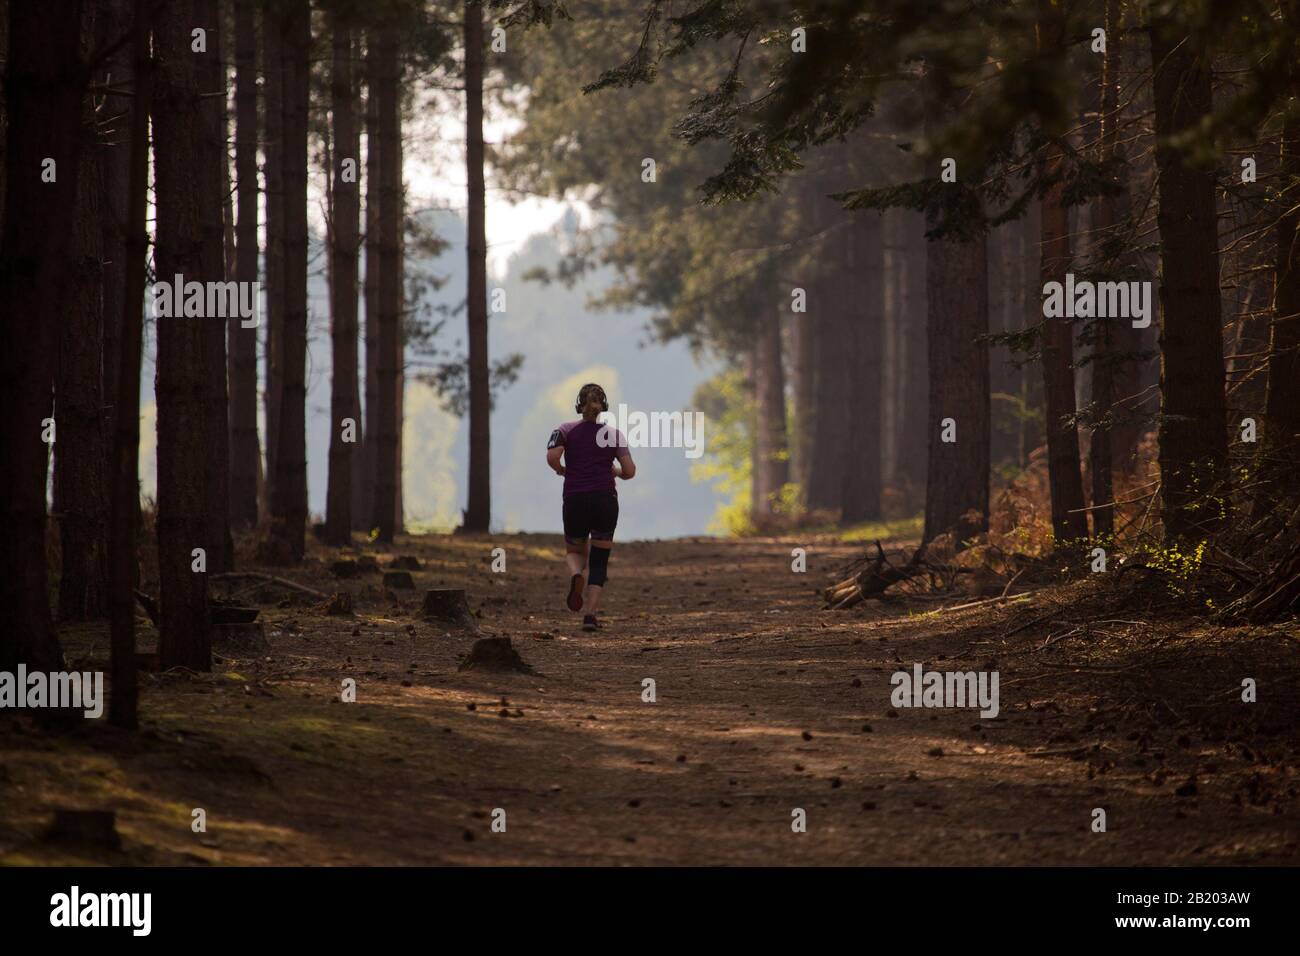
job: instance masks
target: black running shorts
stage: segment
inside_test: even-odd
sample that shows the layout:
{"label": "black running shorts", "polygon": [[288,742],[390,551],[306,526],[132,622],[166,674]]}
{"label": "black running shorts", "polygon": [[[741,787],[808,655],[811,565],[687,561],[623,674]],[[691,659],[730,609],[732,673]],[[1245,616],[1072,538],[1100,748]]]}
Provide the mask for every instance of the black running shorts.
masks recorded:
{"label": "black running shorts", "polygon": [[612,540],[617,522],[619,509],[617,493],[612,491],[588,491],[574,493],[564,497],[562,513],[565,539],[570,543],[585,543],[589,535],[594,540]]}

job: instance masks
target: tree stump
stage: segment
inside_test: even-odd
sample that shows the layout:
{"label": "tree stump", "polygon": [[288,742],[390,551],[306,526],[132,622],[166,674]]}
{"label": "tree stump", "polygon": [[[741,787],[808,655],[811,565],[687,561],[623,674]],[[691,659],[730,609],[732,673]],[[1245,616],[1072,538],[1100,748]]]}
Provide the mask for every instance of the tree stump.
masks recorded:
{"label": "tree stump", "polygon": [[393,558],[388,567],[394,570],[398,570],[417,571],[421,569],[421,564],[417,557],[407,555],[401,555]]}
{"label": "tree stump", "polygon": [[469,608],[463,589],[431,589],[426,591],[421,611],[422,616],[427,620],[451,627],[467,628],[477,631],[478,625]]}
{"label": "tree stump", "polygon": [[383,577],[383,584],[384,588],[392,590],[414,590],[414,582],[409,571],[385,571]]}
{"label": "tree stump", "polygon": [[221,624],[214,625],[212,629],[212,644],[214,649],[229,651],[262,651],[270,648],[270,643],[266,636],[263,624],[259,621],[252,622]]}
{"label": "tree stump", "polygon": [[476,640],[464,662],[460,664],[458,670],[481,670],[495,672],[508,672],[528,674],[537,673],[520,656],[513,647],[509,637],[489,637]]}
{"label": "tree stump", "polygon": [[333,562],[330,566],[330,571],[336,578],[352,578],[362,574],[362,569],[357,561],[349,559],[342,559]]}
{"label": "tree stump", "polygon": [[52,822],[45,832],[43,837],[46,842],[63,844],[77,847],[116,850],[121,850],[121,838],[115,828],[115,811],[95,810],[56,809]]}
{"label": "tree stump", "polygon": [[214,625],[228,625],[249,624],[255,621],[260,613],[260,608],[243,606],[230,602],[211,600],[209,607],[210,622]]}

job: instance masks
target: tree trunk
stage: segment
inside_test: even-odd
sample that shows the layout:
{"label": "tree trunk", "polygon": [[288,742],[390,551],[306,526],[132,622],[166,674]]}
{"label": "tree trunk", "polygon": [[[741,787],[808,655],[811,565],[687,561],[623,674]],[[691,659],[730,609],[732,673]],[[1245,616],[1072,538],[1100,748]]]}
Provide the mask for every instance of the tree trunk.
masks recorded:
{"label": "tree trunk", "polygon": [[[1023,265],[1025,282],[1023,287],[1021,329],[1026,331],[1038,327],[1043,320],[1040,275],[1041,264],[1042,202],[1034,201],[1030,206],[1022,223],[1022,248],[1025,254]],[[1045,418],[1043,388],[1043,376],[1026,365],[1021,368],[1021,397],[1022,417],[1021,440],[1021,466],[1027,466],[1033,452],[1045,445]]]}
{"label": "tree trunk", "polygon": [[307,197],[310,19],[308,0],[294,0],[284,7],[281,41],[283,55],[282,118],[283,203],[284,225],[282,380],[279,403],[278,434],[270,494],[273,537],[278,541],[277,556],[295,565],[303,561],[307,516],[306,445],[307,237]]}
{"label": "tree trunk", "polygon": [[283,113],[284,99],[282,12],[279,0],[263,0],[262,9],[263,118],[266,236],[265,265],[265,291],[266,295],[264,412],[265,426],[265,501],[261,502],[261,512],[270,515],[270,496],[276,470],[276,455],[279,438],[279,411],[283,386],[282,344],[284,315],[285,234]]}
{"label": "tree trunk", "polygon": [[802,319],[818,326],[813,334],[814,396],[812,418],[812,438],[806,499],[809,509],[837,511],[841,508],[845,465],[842,418],[849,406],[848,372],[845,352],[846,330],[841,312],[846,306],[843,296],[831,291],[844,280],[842,276],[822,276],[809,283],[809,313]]}
{"label": "tree trunk", "polygon": [[847,343],[852,323],[848,316],[852,306],[847,277],[837,245],[846,241],[851,214],[826,197],[828,188],[822,163],[810,170],[806,183],[811,225],[815,238],[805,269],[806,279],[798,284],[807,290],[807,311],[798,320],[816,326],[811,330],[813,379],[810,452],[805,500],[809,509],[839,512],[842,504],[846,456],[843,435],[843,418],[852,403],[848,379]]}
{"label": "tree trunk", "polygon": [[901,432],[898,444],[898,474],[905,491],[905,499],[909,508],[921,505],[927,481],[929,436],[934,426],[929,410],[928,318],[926,266],[928,253],[923,215],[908,210],[900,215],[903,250],[901,258],[903,274],[900,278],[900,310],[903,326],[900,342],[900,362],[905,372],[900,397],[900,414]]}
{"label": "tree trunk", "polygon": [[882,359],[884,318],[882,224],[880,214],[870,210],[853,213],[845,248],[846,270],[852,292],[847,345],[849,374],[855,398],[846,409],[845,464],[843,480],[841,524],[847,524],[879,519],[881,515],[883,367]]}
{"label": "tree trunk", "polygon": [[378,413],[372,525],[378,529],[378,540],[389,543],[394,539],[397,439],[397,366],[401,301],[400,238],[402,215],[400,154],[397,148],[400,132],[398,43],[395,27],[387,23],[379,29],[377,41],[377,108],[379,184],[379,269],[377,295],[378,331],[377,403]]}
{"label": "tree trunk", "polygon": [[[925,517],[922,544],[952,530],[957,548],[988,529],[990,430],[989,350],[985,336],[988,330],[987,234],[980,229],[973,238],[958,235],[932,236],[939,224],[937,212],[926,210],[926,270],[928,398],[928,450]],[[925,126],[928,130],[954,107],[929,90],[925,98]],[[974,187],[964,183],[948,185],[949,189],[970,190]],[[928,173],[938,179],[939,169],[931,168]]]}
{"label": "tree trunk", "polygon": [[131,25],[134,99],[131,108],[124,232],[123,287],[118,364],[115,425],[112,464],[111,517],[109,545],[112,689],[109,718],[112,725],[133,730],[137,725],[138,697],[134,633],[135,603],[134,591],[138,583],[137,536],[139,509],[138,465],[139,433],[139,401],[143,328],[142,302],[145,294],[147,245],[146,212],[149,152],[148,121],[152,92],[152,68],[149,43],[149,0],[135,0]]}
{"label": "tree trunk", "polygon": [[1194,51],[1188,37],[1178,35],[1166,22],[1154,21],[1149,30],[1154,71],[1153,89],[1162,273],[1160,462],[1162,486],[1162,514],[1166,535],[1173,539],[1203,535],[1219,523],[1222,515],[1209,498],[1226,475],[1227,440],[1214,174],[1213,167],[1193,167],[1183,154],[1169,145],[1168,138],[1202,123],[1212,108],[1211,65]]}
{"label": "tree trunk", "polygon": [[468,316],[469,436],[468,504],[464,518],[464,530],[486,532],[490,522],[490,404],[488,373],[488,349],[483,125],[483,45],[482,12],[479,6],[471,4],[464,8],[465,77],[467,108],[467,167],[469,190],[467,250],[468,258],[467,312]]}
{"label": "tree trunk", "polygon": [[[101,220],[103,252],[102,285],[103,342],[102,379],[104,403],[101,421],[106,445],[115,433],[121,330],[125,281],[126,235],[130,165],[130,137],[133,98],[108,94],[99,123],[108,148],[103,145],[95,153],[103,181],[105,213]],[[103,47],[115,42],[132,27],[132,0],[108,0],[96,12],[96,45]],[[116,89],[132,82],[132,47],[123,43],[105,62],[102,75]]]}
{"label": "tree trunk", "polygon": [[[63,228],[39,228],[41,223],[66,224],[74,215],[81,145],[82,98],[88,77],[77,53],[82,3],[74,0],[60,5],[10,3],[8,21],[9,47],[4,90],[6,120],[4,221],[0,241],[0,337],[0,475],[0,511],[7,540],[0,550],[0,606],[5,609],[6,625],[0,628],[0,670],[14,671],[20,661],[33,670],[58,669],[63,658],[50,616],[45,545],[47,452],[41,433],[51,410],[52,359],[58,339],[56,317],[49,314],[63,284],[70,230]],[[56,160],[54,182],[41,181],[45,158]]]}
{"label": "tree trunk", "polygon": [[[812,430],[815,389],[815,376],[814,361],[816,325],[809,321],[807,314],[791,313],[790,336],[793,348],[793,365],[794,433],[790,442],[792,457],[792,480],[800,487],[800,494],[806,504],[812,445]],[[783,299],[783,309],[789,308],[788,302]]]}
{"label": "tree trunk", "polygon": [[367,37],[366,70],[367,89],[365,115],[367,146],[365,220],[365,269],[363,291],[365,314],[364,343],[365,347],[364,422],[362,451],[363,479],[358,488],[358,530],[369,531],[373,528],[375,482],[378,464],[379,403],[378,392],[379,342],[379,260],[380,161],[378,105],[379,71],[377,34],[372,31]]}
{"label": "tree trunk", "polygon": [[979,338],[988,331],[986,236],[968,241],[933,239],[927,240],[927,328],[929,389],[928,454],[924,542],[954,529],[957,545],[988,529],[990,415],[988,344]]}
{"label": "tree trunk", "polygon": [[[235,279],[242,284],[259,280],[257,149],[258,143],[255,0],[234,0],[234,50],[236,74],[235,110],[236,114],[235,155],[238,214],[236,233]],[[243,328],[238,318],[229,322],[229,417],[231,522],[234,526],[247,529],[255,526],[258,519],[258,461],[260,454],[257,417],[257,328]]]}
{"label": "tree trunk", "polygon": [[[992,422],[990,458],[995,469],[1019,465],[1020,426],[1015,401],[1020,389],[1020,370],[1015,366],[1012,353],[1006,345],[997,344],[990,347],[990,378]],[[1017,259],[1019,253],[1020,225],[1017,221],[1001,225],[990,232],[989,243],[990,307],[990,327],[993,332],[1006,333],[1020,330],[1019,313],[1016,303],[1023,284]]]}
{"label": "tree trunk", "polygon": [[[350,23],[336,15],[330,19],[333,36],[332,96],[334,152],[333,163],[333,216],[330,224],[332,345],[331,424],[327,502],[326,542],[337,547],[350,543],[352,528],[352,478],[357,448],[355,441],[359,428],[357,292],[360,194],[356,173],[360,158],[359,132],[355,114],[355,86],[352,76],[352,35]],[[345,442],[344,419],[350,419],[353,433]],[[344,174],[346,161],[353,162],[351,181]]]}
{"label": "tree trunk", "polygon": [[[1115,326],[1127,322],[1122,318],[1096,318],[1091,367],[1092,381],[1092,399],[1099,417],[1091,435],[1090,460],[1092,478],[1093,532],[1098,539],[1106,540],[1114,535],[1113,483],[1115,436],[1109,420],[1117,413],[1115,399],[1118,345],[1115,341]],[[1111,160],[1117,157],[1117,128],[1119,104],[1118,67],[1122,41],[1119,0],[1105,0],[1105,30],[1109,41],[1103,59],[1099,94],[1099,151],[1101,160]],[[1092,228],[1094,249],[1104,241],[1119,221],[1123,212],[1120,197],[1099,199],[1092,204]]]}
{"label": "tree trunk", "polygon": [[780,330],[780,317],[773,299],[775,284],[766,270],[761,270],[752,292],[752,305],[755,324],[755,347],[751,357],[755,395],[755,412],[756,424],[752,449],[751,513],[756,524],[761,525],[764,518],[774,513],[773,500],[789,479],[786,433],[785,393]]}
{"label": "tree trunk", "polygon": [[[206,574],[197,570],[195,549],[208,547],[207,500],[207,374],[203,366],[209,318],[182,317],[158,317],[156,378],[158,499],[157,518],[160,593],[159,656],[163,669],[181,666],[202,672],[211,668],[211,653]],[[152,109],[155,146],[156,260],[159,281],[223,281],[220,264],[208,254],[209,236],[220,239],[220,196],[210,193],[200,153],[208,147],[203,112],[220,108],[214,100],[203,102],[203,58],[216,58],[211,44],[206,53],[191,52],[191,31],[196,25],[214,23],[207,0],[180,0],[161,8],[155,26],[155,49],[158,60]]]}
{"label": "tree trunk", "polygon": [[394,468],[394,534],[404,533],[403,481],[403,449],[404,435],[406,318],[405,255],[405,194],[403,190],[402,172],[404,168],[404,145],[399,135],[396,139],[398,157],[397,158],[400,220],[399,230],[398,275],[399,314],[396,353],[394,359],[396,370],[396,444]]}
{"label": "tree trunk", "polygon": [[[54,446],[54,511],[59,529],[62,570],[58,596],[59,620],[70,621],[104,617],[107,612],[107,545],[108,501],[105,493],[104,466],[106,458],[102,428],[103,394],[103,321],[102,300],[105,210],[103,169],[98,157],[106,148],[98,144],[95,111],[90,97],[83,103],[82,160],[77,171],[76,208],[70,226],[71,244],[64,270],[62,316],[55,380],[55,413],[59,439]],[[87,11],[82,32],[83,55],[90,53],[95,33]]]}
{"label": "tree trunk", "polygon": [[[204,269],[224,281],[231,278],[226,258],[229,184],[227,143],[226,72],[222,56],[221,19],[218,0],[204,0],[199,9],[203,18],[195,24],[207,28],[207,53],[201,55],[199,81],[201,91],[199,173],[204,188],[202,234]],[[207,316],[203,323],[204,334],[202,368],[205,375],[205,398],[207,455],[204,468],[208,572],[222,573],[233,569],[233,544],[230,525],[229,469],[229,407],[227,390],[226,323],[217,316]]]}
{"label": "tree trunk", "polygon": [[881,452],[882,492],[896,492],[896,478],[898,471],[898,446],[901,429],[901,392],[905,375],[901,360],[901,341],[904,320],[901,315],[903,268],[901,249],[900,224],[896,208],[881,212],[882,327],[881,340]]}
{"label": "tree trunk", "polygon": [[[1077,427],[1072,421],[1076,411],[1073,353],[1073,333],[1071,320],[1063,316],[1043,318],[1041,341],[1049,479],[1053,531],[1056,542],[1087,538],[1088,534]],[[1064,283],[1072,258],[1068,208],[1065,204],[1064,149],[1054,138],[1042,150],[1039,174],[1050,183],[1043,196],[1041,207],[1040,282]],[[1064,16],[1051,8],[1050,0],[1039,0],[1038,51],[1044,57],[1064,55]]]}

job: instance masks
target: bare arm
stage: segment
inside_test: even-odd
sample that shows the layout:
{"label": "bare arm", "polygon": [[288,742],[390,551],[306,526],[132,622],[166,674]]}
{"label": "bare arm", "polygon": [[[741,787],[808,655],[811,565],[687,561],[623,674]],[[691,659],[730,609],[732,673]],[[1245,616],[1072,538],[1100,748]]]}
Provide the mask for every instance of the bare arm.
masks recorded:
{"label": "bare arm", "polygon": [[565,466],[560,462],[564,451],[563,446],[558,446],[547,450],[547,464],[558,475],[564,476],[565,472]]}
{"label": "bare arm", "polygon": [[624,451],[618,455],[617,460],[618,467],[615,471],[616,476],[626,480],[632,479],[636,473],[636,466],[629,452]]}

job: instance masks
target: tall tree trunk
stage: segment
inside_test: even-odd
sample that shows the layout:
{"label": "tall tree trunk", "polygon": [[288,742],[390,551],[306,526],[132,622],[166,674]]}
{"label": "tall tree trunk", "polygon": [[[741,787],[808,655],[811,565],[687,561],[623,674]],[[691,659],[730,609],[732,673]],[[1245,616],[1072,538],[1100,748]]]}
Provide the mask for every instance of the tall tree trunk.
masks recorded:
{"label": "tall tree trunk", "polygon": [[[162,668],[182,666],[202,672],[211,668],[211,647],[206,574],[200,568],[194,550],[208,547],[207,460],[208,393],[205,342],[212,319],[181,316],[158,317],[156,371],[158,503],[157,521],[160,592],[159,655]],[[208,147],[204,112],[220,109],[215,100],[203,101],[203,59],[216,57],[211,45],[206,53],[191,52],[191,32],[198,24],[215,24],[209,0],[180,0],[160,8],[155,27],[155,48],[158,61],[152,107],[155,144],[156,259],[159,281],[224,281],[219,257],[209,255],[210,238],[221,239],[221,196],[212,193],[200,154]]]}
{"label": "tall tree trunk", "polygon": [[[78,168],[76,208],[70,225],[71,241],[62,292],[62,317],[55,380],[55,413],[60,439],[54,446],[54,510],[59,530],[62,569],[58,597],[59,619],[68,621],[100,618],[107,614],[107,542],[108,504],[104,480],[105,448],[102,430],[103,392],[103,322],[102,299],[104,248],[104,182],[96,124],[96,112],[89,97],[83,105],[83,159]],[[81,45],[85,56],[94,45],[93,13],[85,12]]]}
{"label": "tall tree trunk", "polygon": [[[0,670],[14,671],[20,661],[33,670],[58,669],[63,657],[50,616],[45,545],[47,453],[42,433],[51,411],[52,357],[55,353],[58,325],[50,306],[58,302],[69,241],[67,228],[40,228],[40,223],[67,224],[74,216],[81,145],[81,106],[88,75],[77,53],[82,4],[77,0],[62,4],[10,3],[8,11],[9,48],[4,91],[6,120],[4,221],[0,241],[0,406],[0,511],[7,541],[0,551],[0,607],[5,608],[6,624],[0,628]],[[54,159],[55,181],[42,182],[45,159]]]}
{"label": "tall tree trunk", "polygon": [[[0,70],[0,155],[6,155],[7,145],[6,135],[7,125],[7,117],[4,88],[6,77],[6,70]],[[0,0],[0,50],[5,52],[7,63],[8,53],[9,19],[8,0]],[[0,161],[0,195],[4,195],[6,187],[5,163]],[[0,227],[2,227],[3,208],[0,204]]]}
{"label": "tall tree trunk", "polygon": [[1149,28],[1154,73],[1153,86],[1162,274],[1160,463],[1163,519],[1166,535],[1174,539],[1206,534],[1222,517],[1210,497],[1226,476],[1227,430],[1215,200],[1215,175],[1212,167],[1196,167],[1168,142],[1169,137],[1199,125],[1212,109],[1211,65],[1172,24],[1156,19]]}
{"label": "tall tree trunk", "polygon": [[[990,404],[988,327],[987,234],[981,230],[972,239],[961,235],[937,236],[938,212],[926,210],[926,279],[928,380],[929,386],[927,433],[928,443],[924,543],[952,530],[957,548],[988,529],[990,458]],[[925,98],[925,126],[928,131],[955,108],[930,89]],[[972,186],[962,181],[946,187],[967,193],[953,202],[973,207]],[[940,170],[933,168],[928,172],[938,180]],[[969,169],[962,175],[975,178]]]}
{"label": "tall tree trunk", "polygon": [[[1091,367],[1093,400],[1099,419],[1092,432],[1090,447],[1094,535],[1100,539],[1110,538],[1114,531],[1113,483],[1115,435],[1108,421],[1116,414],[1115,391],[1119,344],[1115,340],[1115,317],[1096,319]],[[1120,0],[1105,0],[1105,31],[1109,41],[1103,59],[1099,94],[1099,154],[1103,161],[1116,159],[1117,155],[1119,108],[1118,66],[1121,48]],[[1118,223],[1122,212],[1120,199],[1107,197],[1092,203],[1092,226],[1095,249],[1105,240]]]}
{"label": "tall tree trunk", "polygon": [[283,144],[284,292],[283,335],[281,353],[283,371],[274,469],[270,493],[273,536],[277,539],[277,557],[295,565],[303,561],[307,516],[306,445],[307,241],[307,197],[310,19],[308,0],[293,0],[284,6],[281,40],[283,56],[282,123]]}
{"label": "tall tree trunk", "polygon": [[[1025,282],[1023,290],[1021,324],[1022,331],[1037,328],[1043,320],[1041,289],[1039,278],[1041,268],[1042,202],[1034,201],[1030,206],[1022,222],[1022,248],[1025,254],[1023,266]],[[1021,368],[1021,403],[1022,409],[1021,446],[1021,464],[1027,466],[1034,451],[1045,446],[1045,402],[1043,392],[1043,376],[1026,365]]]}
{"label": "tall tree trunk", "polygon": [[933,239],[927,241],[926,273],[928,313],[927,327],[929,391],[928,453],[924,541],[951,530],[955,532],[957,545],[988,529],[990,406],[988,344],[980,338],[988,329],[986,236],[968,241]]}
{"label": "tall tree trunk", "polygon": [[[1071,320],[1063,316],[1042,318],[1042,359],[1052,523],[1056,542],[1088,538],[1088,526],[1083,489],[1078,433],[1073,418],[1076,412],[1073,354],[1073,334]],[[1064,149],[1054,138],[1041,150],[1040,175],[1050,183],[1041,201],[1040,282],[1064,284],[1072,259],[1068,208],[1065,204]],[[1039,0],[1038,47],[1040,57],[1064,56],[1064,13],[1049,0]]]}
{"label": "tall tree trunk", "polygon": [[849,406],[848,370],[845,351],[846,323],[842,311],[846,306],[845,297],[832,290],[843,284],[843,276],[820,276],[807,284],[809,296],[809,312],[803,319],[818,326],[813,334],[814,393],[811,448],[806,498],[809,509],[837,511],[841,508],[845,463],[841,416]]}
{"label": "tall tree trunk", "polygon": [[815,325],[807,320],[807,316],[794,313],[791,317],[790,324],[793,359],[792,363],[794,412],[794,433],[791,437],[792,467],[792,480],[799,485],[801,497],[806,501],[806,495],[810,465],[815,378],[813,362]]}
{"label": "tall tree trunk", "polygon": [[400,310],[401,306],[400,235],[402,216],[400,154],[397,148],[400,131],[398,43],[395,26],[388,22],[379,29],[376,52],[378,75],[376,79],[379,168],[379,269],[377,294],[378,336],[376,464],[372,521],[381,542],[393,542],[396,492],[397,422],[397,390]]}
{"label": "tall tree trunk", "polygon": [[[1036,283],[1038,271],[1036,249],[1028,240],[1029,212],[1022,220],[1006,224],[1006,263],[1007,269],[1003,327],[1007,332],[1022,331],[1027,327],[1028,310],[1031,306],[1037,314],[1030,325],[1036,326],[1041,319],[1040,300]],[[1007,383],[1007,394],[1014,397],[1015,421],[1008,457],[1017,468],[1024,468],[1028,462],[1029,415],[1031,410],[1027,392],[1029,383],[1042,381],[1036,369],[1030,369],[1019,354],[1008,350],[1007,361],[1011,366]],[[1032,297],[1029,291],[1034,285]]]}
{"label": "tall tree trunk", "polygon": [[134,98],[130,108],[130,127],[124,231],[123,290],[121,313],[111,487],[110,563],[111,675],[110,723],[129,730],[137,727],[137,682],[134,632],[135,588],[138,583],[137,534],[139,511],[138,465],[139,433],[139,402],[147,244],[146,211],[149,151],[148,138],[148,116],[151,106],[153,72],[149,45],[150,23],[150,0],[135,0],[131,24]]}
{"label": "tall tree trunk", "polygon": [[[222,21],[218,0],[205,0],[200,9],[204,19],[197,24],[207,29],[207,50],[200,62],[199,84],[203,94],[199,119],[200,129],[199,171],[204,189],[216,202],[205,201],[202,239],[205,271],[214,271],[222,282],[231,279],[231,265],[226,258],[228,235],[230,182],[227,146],[226,73],[222,52]],[[205,376],[205,399],[207,446],[205,474],[205,502],[207,510],[207,556],[209,573],[221,573],[233,570],[233,544],[230,523],[229,470],[229,408],[227,388],[226,323],[216,316],[207,316],[203,324],[204,337],[202,366]],[[215,208],[215,219],[206,219]]]}
{"label": "tall tree trunk", "polygon": [[809,509],[837,512],[841,509],[846,457],[842,430],[843,416],[851,404],[846,345],[851,327],[849,313],[853,304],[839,244],[846,241],[851,214],[845,212],[838,203],[826,197],[829,191],[824,152],[805,180],[810,223],[815,237],[804,268],[805,279],[798,284],[807,291],[806,313],[798,320],[815,326],[810,336],[812,342],[813,390],[810,452],[805,499]]}
{"label": "tall tree trunk", "polygon": [[379,361],[380,161],[378,105],[379,70],[377,33],[371,31],[366,40],[366,77],[367,89],[365,115],[367,149],[364,253],[365,265],[363,292],[365,312],[364,343],[365,348],[364,421],[362,451],[363,479],[358,487],[359,495],[358,530],[368,531],[373,528],[375,479],[377,474],[379,421],[378,374]]}
{"label": "tall tree trunk", "polygon": [[464,519],[464,530],[487,532],[490,521],[490,401],[488,374],[488,351],[483,123],[483,44],[482,11],[478,5],[468,3],[464,9],[465,79],[467,107],[467,167],[469,190],[467,249],[468,259],[467,313],[468,317],[469,439],[468,504]]}
{"label": "tall tree trunk", "polygon": [[881,515],[882,470],[882,410],[883,396],[882,353],[884,342],[883,237],[881,216],[873,210],[853,213],[848,238],[844,245],[853,295],[848,334],[849,377],[856,398],[847,410],[841,523],[846,524],[879,519]]}
{"label": "tall tree trunk", "polygon": [[773,500],[789,479],[786,433],[785,389],[781,342],[780,315],[774,302],[775,284],[769,271],[762,268],[752,291],[752,306],[755,323],[755,346],[751,356],[755,399],[755,429],[752,449],[751,513],[756,524],[761,525],[764,518],[774,513]]}
{"label": "tall tree trunk", "polygon": [[263,126],[266,234],[265,267],[265,291],[266,295],[264,411],[265,437],[265,501],[260,504],[264,514],[270,515],[270,496],[276,470],[276,455],[279,438],[279,412],[283,387],[282,345],[284,316],[285,276],[284,134],[283,11],[279,0],[262,0]]}
{"label": "tall tree trunk", "polygon": [[881,262],[882,322],[881,345],[881,449],[882,493],[896,491],[896,478],[898,470],[898,445],[901,429],[901,393],[905,371],[902,366],[901,340],[904,320],[901,314],[903,269],[897,208],[881,212]]}
{"label": "tall tree trunk", "polygon": [[902,252],[901,263],[904,272],[900,278],[900,310],[904,327],[900,338],[900,361],[905,371],[900,397],[900,414],[901,432],[898,445],[898,475],[906,491],[905,498],[909,508],[922,505],[928,470],[929,436],[934,426],[929,410],[928,321],[926,265],[928,256],[924,219],[919,212],[906,211],[901,214]]}
{"label": "tall tree trunk", "polygon": [[[997,344],[990,347],[990,381],[993,415],[990,457],[995,468],[1019,464],[1019,422],[1013,399],[1019,393],[1019,370],[1014,366],[1012,354],[1006,345]],[[1004,334],[1019,330],[1019,313],[1014,307],[1021,284],[1017,259],[1020,228],[1018,221],[1002,225],[991,231],[989,239],[990,315],[990,331]]]}
{"label": "tall tree trunk", "polygon": [[[256,0],[234,0],[234,51],[236,75],[235,110],[236,115],[235,156],[238,217],[236,230],[235,280],[245,285],[259,280],[257,149],[258,140],[256,49]],[[231,318],[228,341],[230,478],[231,519],[233,526],[246,529],[256,525],[258,518],[258,468],[260,453],[257,417],[257,327],[245,329],[237,318]]]}
{"label": "tall tree trunk", "polygon": [[[102,228],[103,257],[102,282],[103,342],[102,381],[104,400],[101,429],[107,444],[115,433],[121,330],[126,272],[125,268],[129,186],[132,97],[108,94],[99,124],[107,146],[96,150],[96,160],[100,167],[104,185]],[[96,12],[96,45],[104,48],[117,41],[132,28],[132,0],[108,0]],[[124,43],[107,58],[103,74],[111,88],[121,88],[128,84],[132,75],[132,47]]]}
{"label": "tall tree trunk", "polygon": [[[399,314],[396,350],[394,359],[396,370],[396,442],[394,468],[394,534],[404,533],[403,481],[403,457],[405,390],[405,356],[407,308],[405,278],[405,196],[402,175],[404,168],[404,146],[401,136],[396,138],[398,179],[400,221],[399,228],[398,276]],[[401,107],[399,99],[399,119]]]}
{"label": "tall tree trunk", "polygon": [[[360,157],[359,129],[356,122],[355,89],[352,73],[352,34],[350,22],[335,14],[331,19],[333,50],[331,89],[333,116],[333,216],[330,224],[332,349],[331,422],[326,531],[327,544],[341,546],[351,542],[352,522],[352,479],[357,448],[355,440],[360,429],[360,403],[358,389],[358,300],[357,296],[360,190],[357,174]],[[344,420],[349,418],[353,435],[344,437]],[[351,162],[352,176],[346,175],[346,165]]]}

